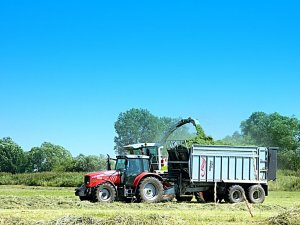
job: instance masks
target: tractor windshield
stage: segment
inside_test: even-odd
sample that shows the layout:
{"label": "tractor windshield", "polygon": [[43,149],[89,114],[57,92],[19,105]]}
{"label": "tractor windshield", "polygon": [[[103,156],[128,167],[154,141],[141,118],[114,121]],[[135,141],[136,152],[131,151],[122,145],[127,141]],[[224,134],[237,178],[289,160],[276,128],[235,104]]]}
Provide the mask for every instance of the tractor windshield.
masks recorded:
{"label": "tractor windshield", "polygon": [[126,166],[125,163],[126,160],[124,159],[117,159],[116,166],[116,168],[114,169],[119,170],[124,170]]}

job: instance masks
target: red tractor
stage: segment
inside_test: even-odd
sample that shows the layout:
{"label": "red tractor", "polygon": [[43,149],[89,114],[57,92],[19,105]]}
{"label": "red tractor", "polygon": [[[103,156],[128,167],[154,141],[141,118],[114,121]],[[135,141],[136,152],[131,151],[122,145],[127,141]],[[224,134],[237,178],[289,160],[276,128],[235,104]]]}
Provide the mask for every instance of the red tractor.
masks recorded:
{"label": "red tractor", "polygon": [[110,170],[110,160],[108,157],[108,170],[86,174],[84,178],[84,184],[75,190],[75,195],[79,196],[80,200],[88,200],[92,202],[112,202],[116,200],[129,202],[133,201],[142,202],[159,202],[163,200],[164,190],[165,188],[168,192],[169,184],[164,182],[164,180],[162,176],[156,173],[152,172],[151,166],[149,162],[150,160],[150,156],[144,155],[128,155],[124,156],[117,156],[115,168],[114,170]]}

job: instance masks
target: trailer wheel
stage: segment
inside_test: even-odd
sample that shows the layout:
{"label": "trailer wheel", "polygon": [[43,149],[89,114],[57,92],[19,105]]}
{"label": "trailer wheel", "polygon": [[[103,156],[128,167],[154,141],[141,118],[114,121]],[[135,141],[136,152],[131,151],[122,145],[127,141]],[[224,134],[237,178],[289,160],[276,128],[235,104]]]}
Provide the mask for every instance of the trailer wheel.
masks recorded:
{"label": "trailer wheel", "polygon": [[244,189],[239,185],[233,185],[228,188],[227,196],[226,200],[231,203],[238,203],[244,201]]}
{"label": "trailer wheel", "polygon": [[106,203],[113,202],[116,198],[116,191],[114,187],[110,184],[108,183],[104,183],[100,185],[99,185],[96,190],[94,194],[94,200],[102,203]]}
{"label": "trailer wheel", "polygon": [[164,191],[162,183],[156,178],[154,177],[147,177],[141,181],[138,190],[139,190],[138,199],[139,201],[144,202],[151,203],[160,202],[162,199]]}
{"label": "trailer wheel", "polygon": [[265,192],[263,188],[259,185],[253,185],[249,187],[248,192],[248,196],[247,196],[249,200],[250,203],[254,203],[254,204],[258,203],[262,203],[264,201],[265,197]]}

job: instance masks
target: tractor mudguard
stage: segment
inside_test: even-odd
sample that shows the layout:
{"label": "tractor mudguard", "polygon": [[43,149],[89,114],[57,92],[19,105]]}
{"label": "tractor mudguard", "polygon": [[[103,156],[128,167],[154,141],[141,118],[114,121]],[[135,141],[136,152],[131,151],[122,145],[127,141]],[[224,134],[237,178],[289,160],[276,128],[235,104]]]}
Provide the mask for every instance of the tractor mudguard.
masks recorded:
{"label": "tractor mudguard", "polygon": [[157,174],[154,173],[144,172],[140,174],[139,174],[135,179],[132,186],[134,188],[136,188],[139,184],[141,180],[147,177],[154,177],[161,181],[163,181],[162,177]]}

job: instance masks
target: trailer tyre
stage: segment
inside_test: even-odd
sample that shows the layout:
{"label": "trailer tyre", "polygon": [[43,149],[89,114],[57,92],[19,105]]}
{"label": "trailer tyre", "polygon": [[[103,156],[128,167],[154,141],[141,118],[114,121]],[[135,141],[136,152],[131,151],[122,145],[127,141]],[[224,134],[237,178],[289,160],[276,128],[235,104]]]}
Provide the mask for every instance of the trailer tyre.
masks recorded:
{"label": "trailer tyre", "polygon": [[244,201],[244,193],[245,193],[243,188],[239,185],[233,185],[228,188],[227,196],[226,200],[231,203],[238,203]]}
{"label": "trailer tyre", "polygon": [[104,183],[100,185],[99,185],[95,191],[94,196],[94,200],[102,203],[107,203],[115,201],[116,197],[116,191],[114,187],[109,183]]}
{"label": "trailer tyre", "polygon": [[249,200],[250,203],[255,203],[253,204],[262,203],[264,201],[265,197],[265,192],[263,188],[261,187],[263,186],[257,185],[253,185],[251,186],[250,186],[248,190],[248,194],[247,196]]}
{"label": "trailer tyre", "polygon": [[157,178],[153,177],[147,177],[141,181],[138,190],[139,190],[138,199],[139,201],[148,203],[152,203],[159,202],[162,200],[164,191],[162,183]]}

